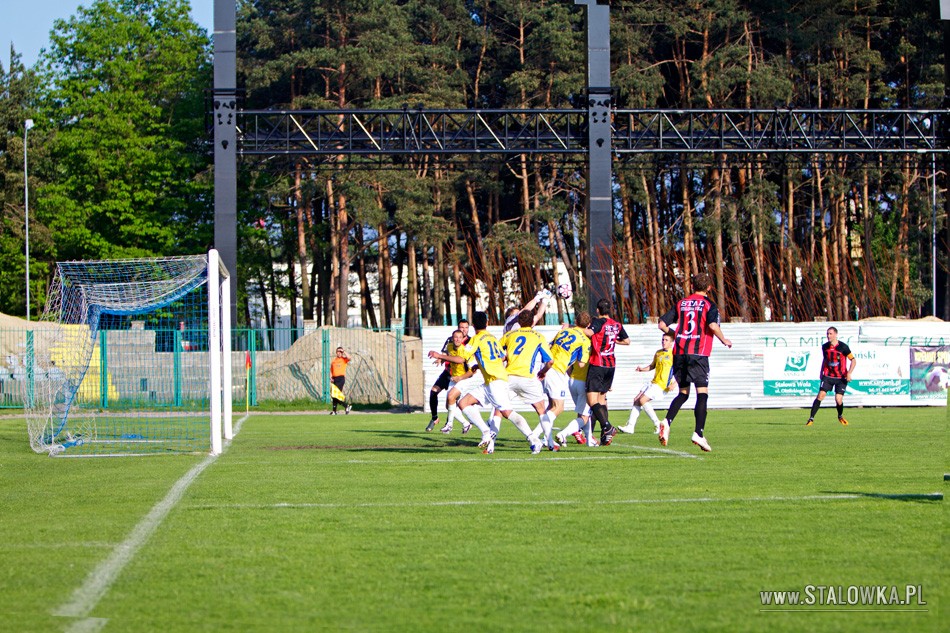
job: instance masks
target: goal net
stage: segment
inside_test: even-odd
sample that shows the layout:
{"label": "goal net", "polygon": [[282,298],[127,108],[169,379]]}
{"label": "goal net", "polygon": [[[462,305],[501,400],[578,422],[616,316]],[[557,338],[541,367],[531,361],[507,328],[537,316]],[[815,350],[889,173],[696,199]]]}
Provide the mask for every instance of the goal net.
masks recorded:
{"label": "goal net", "polygon": [[30,333],[27,342],[26,366],[35,387],[28,396],[25,408],[31,448],[57,456],[99,456],[210,451],[220,453],[223,439],[231,438],[231,369],[230,298],[228,274],[214,249],[206,255],[108,261],[76,261],[57,264],[41,325]]}

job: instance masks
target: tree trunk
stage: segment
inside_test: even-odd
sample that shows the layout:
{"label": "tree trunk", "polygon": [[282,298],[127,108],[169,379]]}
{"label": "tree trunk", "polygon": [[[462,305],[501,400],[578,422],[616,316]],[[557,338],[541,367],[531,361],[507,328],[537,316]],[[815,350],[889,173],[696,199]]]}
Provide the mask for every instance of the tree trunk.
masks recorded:
{"label": "tree trunk", "polygon": [[286,260],[289,294],[290,326],[293,331],[291,336],[294,341],[297,334],[298,321],[296,308],[298,296],[296,278],[296,274],[294,258],[292,251],[288,249],[286,252]]}
{"label": "tree trunk", "polygon": [[825,210],[821,168],[816,168],[816,177],[818,201],[818,209],[820,225],[820,241],[821,263],[823,274],[823,289],[825,301],[825,316],[829,319],[835,319],[829,266],[828,247],[828,233],[827,224],[825,220]]}
{"label": "tree trunk", "polygon": [[717,288],[717,297],[721,302],[725,297],[725,283],[724,276],[725,268],[722,233],[723,226],[722,213],[722,180],[721,176],[722,170],[721,166],[725,159],[724,156],[720,156],[718,164],[710,170],[710,190],[712,197],[713,240],[715,264],[715,272]]}
{"label": "tree trunk", "polygon": [[408,270],[407,279],[407,294],[405,316],[405,330],[408,335],[413,336],[421,336],[421,329],[419,317],[418,275],[417,266],[416,246],[412,237],[407,234],[406,243],[407,266]]}
{"label": "tree trunk", "polygon": [[646,219],[648,246],[651,269],[651,281],[648,298],[650,314],[654,317],[661,316],[666,299],[662,292],[662,280],[665,275],[659,230],[659,224],[654,195],[645,171],[640,171],[640,181],[643,188],[646,208]]}
{"label": "tree trunk", "polygon": [[337,224],[339,233],[338,242],[339,254],[338,258],[339,264],[338,272],[339,276],[337,287],[337,315],[336,322],[339,327],[348,327],[348,319],[350,256],[349,251],[349,225],[347,207],[347,200],[345,195],[341,194],[338,196],[337,217]]}
{"label": "tree trunk", "polygon": [[444,313],[444,309],[447,305],[447,280],[446,269],[443,252],[444,247],[442,243],[436,243],[434,247],[433,288],[433,293],[432,308],[430,318],[432,324],[443,325],[447,324]]}
{"label": "tree trunk", "polygon": [[361,321],[364,327],[370,327],[377,330],[379,327],[368,280],[365,259],[365,245],[363,235],[363,225],[357,225],[354,232],[356,243],[356,256],[357,272],[360,286],[361,306]]}
{"label": "tree trunk", "polygon": [[327,190],[329,223],[330,269],[330,280],[328,308],[328,323],[343,327],[336,318],[338,313],[337,305],[340,294],[338,288],[340,276],[339,270],[341,265],[339,258],[340,249],[339,244],[340,233],[338,229],[338,220],[339,214],[336,208],[337,204],[337,199],[332,178],[327,178]]}
{"label": "tree trunk", "polygon": [[698,272],[695,253],[693,219],[690,195],[689,171],[686,166],[686,156],[680,156],[681,163],[680,172],[680,186],[681,202],[683,211],[685,279],[687,284],[691,283],[692,276]]}
{"label": "tree trunk", "polygon": [[629,286],[629,295],[632,313],[628,322],[641,322],[639,303],[639,297],[642,287],[640,282],[635,259],[636,255],[633,234],[633,228],[634,218],[628,194],[626,182],[622,177],[619,181],[621,203],[623,211],[623,222],[622,226],[624,245],[625,261],[623,266],[617,266],[617,270],[623,270]]}
{"label": "tree trunk", "polygon": [[[480,270],[473,271],[473,281],[482,278],[489,286],[494,285],[490,278],[490,270],[483,241],[480,218],[479,218],[477,202],[475,195],[474,183],[467,177],[465,183],[466,192],[469,205],[470,217],[472,223],[475,252],[471,254]],[[494,292],[489,287],[489,312],[493,312],[494,302]],[[470,292],[475,293],[474,286]]]}
{"label": "tree trunk", "polygon": [[[745,276],[746,266],[740,229],[738,207],[733,196],[726,206],[729,226],[730,240],[730,254],[732,261],[732,267],[736,276],[736,288],[739,310],[739,315],[743,321],[750,321],[750,315],[747,285]],[[726,191],[731,190],[731,171],[727,170],[723,174],[723,184]]]}
{"label": "tree trunk", "polygon": [[453,261],[452,266],[453,279],[455,288],[455,321],[456,325],[462,318],[470,319],[470,315],[466,315],[462,307],[462,283],[460,265],[457,259]]}
{"label": "tree trunk", "polygon": [[[765,320],[767,300],[765,281],[765,261],[764,251],[765,247],[759,210],[764,206],[757,186],[755,192],[755,203],[750,211],[750,218],[753,241],[753,260],[755,268],[758,316],[757,320],[761,321]],[[750,167],[750,171],[754,168]]]}
{"label": "tree trunk", "polygon": [[294,197],[296,228],[296,241],[298,265],[300,266],[303,315],[305,319],[313,319],[313,301],[310,289],[310,283],[311,273],[308,261],[308,253],[306,236],[307,232],[305,220],[305,213],[301,183],[302,177],[300,164],[296,163],[294,177],[295,178]]}
{"label": "tree trunk", "polygon": [[783,276],[784,287],[782,294],[784,302],[783,309],[783,320],[790,320],[792,311],[791,300],[794,292],[798,292],[794,267],[794,263],[797,259],[793,254],[796,248],[795,244],[794,211],[795,189],[790,165],[785,171],[785,187],[786,193],[784,202],[785,214],[785,226],[783,232],[783,255],[785,272]]}
{"label": "tree trunk", "polygon": [[911,186],[915,178],[911,169],[909,156],[902,159],[900,202],[900,216],[898,237],[895,249],[895,262],[891,280],[889,316],[906,315],[908,311],[902,300],[901,306],[897,306],[897,294],[898,280],[903,283],[905,296],[909,295],[910,287],[908,241],[910,218],[910,209],[909,198]]}

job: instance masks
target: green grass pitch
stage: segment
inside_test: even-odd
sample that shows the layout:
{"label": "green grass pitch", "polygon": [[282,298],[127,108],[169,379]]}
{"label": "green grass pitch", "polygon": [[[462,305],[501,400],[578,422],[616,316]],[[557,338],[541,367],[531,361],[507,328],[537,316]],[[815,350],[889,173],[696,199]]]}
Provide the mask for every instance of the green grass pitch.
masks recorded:
{"label": "green grass pitch", "polygon": [[[668,448],[661,449],[644,415],[636,435],[619,435],[611,447],[569,446],[561,452],[530,455],[525,440],[506,422],[494,456],[476,450],[477,435],[423,433],[428,416],[360,413],[344,416],[252,413],[224,454],[214,460],[195,455],[128,458],[53,459],[30,452],[23,419],[0,419],[0,629],[11,631],[414,631],[945,631],[948,546],[945,501],[947,408],[848,409],[849,427],[839,426],[832,407],[825,406],[809,429],[806,410],[710,411],[706,433],[715,452],[705,455],[690,443],[692,411],[684,410],[674,423]],[[762,604],[761,591],[802,591],[805,586],[921,586],[923,602],[905,606],[820,605],[782,610]],[[611,416],[623,423],[626,411]]]}

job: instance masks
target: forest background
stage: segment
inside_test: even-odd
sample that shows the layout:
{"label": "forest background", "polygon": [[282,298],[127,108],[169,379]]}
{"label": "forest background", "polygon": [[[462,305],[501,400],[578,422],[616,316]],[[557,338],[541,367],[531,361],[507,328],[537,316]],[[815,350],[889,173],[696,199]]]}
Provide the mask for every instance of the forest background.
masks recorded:
{"label": "forest background", "polygon": [[[239,164],[238,255],[238,317],[245,323],[276,324],[281,303],[292,316],[346,327],[348,308],[359,306],[362,326],[385,327],[402,318],[408,331],[458,318],[476,299],[495,316],[553,283],[570,281],[576,305],[558,304],[559,315],[584,307],[585,258],[584,169],[556,157],[523,155],[514,159],[409,157],[391,169],[355,168],[353,160],[277,162],[245,160]],[[932,287],[938,288],[937,317],[950,318],[946,164],[927,155],[813,156],[636,157],[615,165],[613,257],[617,304],[628,323],[663,314],[696,270],[715,274],[715,296],[725,317],[749,321],[915,317],[932,313]],[[213,245],[213,166],[210,148],[211,37],[191,20],[186,0],[99,0],[56,24],[37,64],[26,68],[12,50],[10,67],[0,69],[0,312],[25,315],[24,120],[34,119],[28,137],[32,316],[41,314],[55,261],[197,254]],[[584,10],[568,0],[238,0],[238,80],[244,108],[329,109],[376,108],[580,108],[585,82]],[[908,109],[946,107],[943,34],[936,1],[862,0],[620,0],[611,3],[612,80],[617,108],[819,108]],[[932,277],[932,235],[937,235],[937,284]]]}

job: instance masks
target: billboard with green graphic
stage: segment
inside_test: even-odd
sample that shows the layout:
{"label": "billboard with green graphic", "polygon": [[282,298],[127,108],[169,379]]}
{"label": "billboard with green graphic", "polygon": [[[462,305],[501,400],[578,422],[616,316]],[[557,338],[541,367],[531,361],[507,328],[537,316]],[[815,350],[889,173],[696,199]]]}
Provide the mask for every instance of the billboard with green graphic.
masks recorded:
{"label": "billboard with green graphic", "polygon": [[[763,355],[763,394],[769,396],[805,396],[817,394],[820,384],[820,373],[822,360],[821,347],[765,347]],[[847,393],[860,393],[870,395],[910,394],[910,359],[907,347],[889,347],[878,345],[860,345],[851,348],[857,360],[856,368],[847,389]]]}

